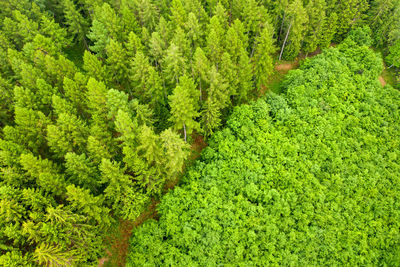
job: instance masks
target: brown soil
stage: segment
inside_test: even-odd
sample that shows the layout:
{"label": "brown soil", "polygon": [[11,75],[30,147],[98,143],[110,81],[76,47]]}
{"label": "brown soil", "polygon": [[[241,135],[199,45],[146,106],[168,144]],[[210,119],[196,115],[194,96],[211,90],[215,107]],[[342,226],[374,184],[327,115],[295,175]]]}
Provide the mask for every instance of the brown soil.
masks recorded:
{"label": "brown soil", "polygon": [[276,72],[277,71],[288,71],[294,68],[295,68],[296,63],[285,63],[277,65],[275,67]]}
{"label": "brown soil", "polygon": [[132,233],[132,229],[140,225],[145,221],[151,218],[157,218],[157,214],[156,207],[159,201],[153,200],[150,206],[134,221],[122,220],[120,221],[117,233],[110,237],[111,246],[110,250],[106,251],[107,256],[99,259],[98,267],[101,267],[108,263],[112,266],[122,267],[125,266],[129,247],[129,240]]}
{"label": "brown soil", "polygon": [[381,76],[379,76],[379,80],[382,86],[383,87],[387,84],[383,77]]}
{"label": "brown soil", "polygon": [[191,136],[194,140],[194,141],[191,147],[191,154],[189,158],[190,160],[194,160],[198,158],[200,155],[202,151],[207,145],[207,144],[205,141],[203,136],[199,134],[195,133]]}

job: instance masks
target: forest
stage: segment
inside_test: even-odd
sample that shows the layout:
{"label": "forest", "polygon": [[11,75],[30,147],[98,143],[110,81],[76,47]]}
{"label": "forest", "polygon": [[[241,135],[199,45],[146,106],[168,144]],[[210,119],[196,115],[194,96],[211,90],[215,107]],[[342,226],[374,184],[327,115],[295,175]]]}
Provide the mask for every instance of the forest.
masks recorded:
{"label": "forest", "polygon": [[[0,266],[269,266],[304,265],[399,266],[400,260],[400,0],[171,0],[0,0]],[[118,247],[113,239],[123,223],[132,223],[125,250]],[[276,67],[281,64],[299,67],[281,74]],[[124,255],[118,258],[112,253],[120,249]],[[141,220],[151,209],[154,216]],[[201,152],[199,142],[206,146]]]}

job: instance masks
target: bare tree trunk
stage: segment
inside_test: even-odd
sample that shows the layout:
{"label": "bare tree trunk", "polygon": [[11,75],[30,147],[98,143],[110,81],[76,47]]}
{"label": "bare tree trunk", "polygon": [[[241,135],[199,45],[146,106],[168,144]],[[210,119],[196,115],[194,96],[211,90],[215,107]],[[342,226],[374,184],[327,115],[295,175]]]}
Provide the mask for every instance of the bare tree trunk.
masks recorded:
{"label": "bare tree trunk", "polygon": [[184,139],[186,143],[187,141],[187,136],[185,123],[183,123],[184,131]]}
{"label": "bare tree trunk", "polygon": [[291,22],[288,29],[287,33],[285,37],[285,39],[282,46],[281,52],[279,58],[280,61],[287,41],[287,39],[289,35],[292,24],[292,22]]}
{"label": "bare tree trunk", "polygon": [[89,48],[85,37],[83,37],[83,42],[85,47],[87,51],[91,51],[90,50]]}

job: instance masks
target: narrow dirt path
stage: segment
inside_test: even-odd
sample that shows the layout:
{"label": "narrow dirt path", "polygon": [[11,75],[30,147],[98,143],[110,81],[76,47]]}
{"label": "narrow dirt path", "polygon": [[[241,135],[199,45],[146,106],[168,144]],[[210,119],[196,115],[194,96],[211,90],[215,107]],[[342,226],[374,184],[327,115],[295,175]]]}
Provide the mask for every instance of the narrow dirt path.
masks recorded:
{"label": "narrow dirt path", "polygon": [[296,68],[297,62],[292,62],[294,63],[284,63],[277,65],[275,65],[275,70],[278,71],[288,71],[294,68]]}
{"label": "narrow dirt path", "polygon": [[379,76],[379,81],[381,84],[383,88],[386,84],[387,84],[384,78],[382,77],[384,76]]}

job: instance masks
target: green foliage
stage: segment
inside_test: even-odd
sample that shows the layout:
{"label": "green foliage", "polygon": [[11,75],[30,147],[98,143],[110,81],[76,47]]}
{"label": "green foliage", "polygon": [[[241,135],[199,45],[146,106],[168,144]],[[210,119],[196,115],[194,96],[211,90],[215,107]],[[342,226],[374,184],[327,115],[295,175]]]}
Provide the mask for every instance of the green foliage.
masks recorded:
{"label": "green foliage", "polygon": [[375,53],[364,46],[359,47],[351,40],[347,40],[344,44],[326,51],[322,54],[306,61],[299,69],[290,73],[284,83],[285,96],[270,95],[254,103],[236,108],[228,120],[226,127],[213,135],[208,148],[203,152],[201,161],[188,170],[183,183],[165,196],[158,207],[159,221],[150,220],[134,231],[131,241],[130,253],[127,266],[151,265],[194,266],[234,265],[253,266],[286,265],[399,265],[398,255],[400,231],[399,194],[399,145],[400,135],[397,119],[399,115],[400,93],[389,86],[382,88],[376,79],[381,71],[382,61]]}
{"label": "green foliage", "polygon": [[183,130],[184,134],[185,142],[187,138],[187,135],[191,135],[194,130],[200,131],[200,125],[195,119],[199,116],[197,103],[198,99],[194,84],[191,80],[186,78],[187,82],[185,83],[182,79],[180,84],[174,89],[173,94],[169,97],[171,109],[171,120],[174,124],[174,128],[177,130]]}
{"label": "green foliage", "polygon": [[373,42],[373,40],[371,37],[372,33],[370,28],[367,26],[362,26],[364,27],[359,27],[350,31],[348,36],[349,36],[350,39],[357,43],[357,45],[362,45],[371,46]]}
{"label": "green foliage", "polygon": [[394,45],[389,48],[389,54],[386,58],[386,63],[387,61],[388,65],[392,67],[393,66],[397,68],[400,68],[400,39],[394,43]]}
{"label": "green foliage", "polygon": [[[0,3],[0,266],[94,266],[102,256],[111,225],[120,219],[134,220],[180,178],[190,152],[202,147],[202,134],[214,142],[204,155],[221,165],[220,171],[237,171],[223,177],[227,186],[232,180],[238,185],[223,202],[217,185],[210,188],[201,184],[192,186],[204,204],[215,198],[211,208],[225,202],[242,219],[249,210],[266,208],[244,222],[235,219],[223,209],[217,211],[219,219],[207,218],[207,229],[225,228],[232,239],[228,253],[224,254],[224,239],[215,232],[199,232],[200,225],[187,223],[181,239],[177,224],[183,217],[171,215],[165,238],[160,229],[152,233],[161,241],[150,249],[157,252],[167,241],[172,245],[165,251],[145,262],[150,265],[192,265],[191,256],[202,266],[221,265],[225,260],[231,265],[260,265],[257,260],[272,265],[278,261],[266,261],[262,253],[269,251],[285,260],[281,265],[294,264],[318,254],[321,250],[294,251],[300,242],[313,246],[306,238],[331,244],[325,256],[341,250],[337,240],[323,231],[305,232],[298,231],[286,236],[290,218],[270,217],[286,207],[284,203],[292,198],[276,186],[287,180],[272,181],[282,200],[273,192],[267,206],[263,183],[251,171],[262,162],[275,177],[288,177],[308,190],[305,194],[311,201],[295,213],[308,212],[316,201],[306,183],[317,170],[332,170],[341,161],[320,155],[325,147],[311,147],[332,139],[313,139],[290,143],[300,125],[306,130],[300,134],[310,138],[315,135],[309,125],[318,125],[319,108],[328,111],[346,101],[344,115],[333,116],[364,137],[361,141],[347,140],[347,145],[361,148],[356,153],[368,152],[373,138],[358,129],[368,124],[373,131],[381,131],[379,150],[396,145],[396,122],[384,121],[390,113],[396,114],[396,95],[390,104],[383,92],[375,88],[383,64],[366,46],[359,48],[357,44],[371,45],[370,35],[394,74],[399,69],[400,0],[350,1],[314,0],[273,1],[125,0],[116,1],[92,0],[7,0]],[[291,72],[285,85],[278,88],[289,92],[287,97],[271,96],[267,100],[238,110],[229,122],[224,142],[219,131],[236,104],[248,102],[259,90],[274,89],[283,73],[273,74],[277,44],[285,58],[295,58],[300,54],[328,47],[332,41],[339,41],[350,36],[337,50],[330,50],[318,59],[323,66],[308,79],[306,68],[318,69],[306,59],[301,71]],[[352,171],[358,166],[374,177],[381,176],[386,187],[386,171],[396,174],[393,163],[397,152],[393,148],[385,155],[372,150],[371,156],[350,162],[348,154],[342,161],[346,169],[334,178],[352,175],[349,183],[353,185],[360,175]],[[356,253],[366,257],[359,265],[380,262],[396,265],[398,244],[381,234],[378,241],[390,248],[385,250],[363,248],[348,241],[353,249],[342,248],[343,262],[322,262],[331,265],[342,265]],[[311,153],[298,160],[286,149],[306,147],[327,162],[310,165]],[[252,240],[269,232],[278,243],[257,249],[253,241],[237,243],[245,235]],[[252,148],[280,158],[291,159],[299,169],[290,169],[291,162],[275,166],[265,154],[254,156]],[[220,151],[228,151],[239,167],[224,167],[215,147],[218,142]],[[170,207],[192,207],[192,194],[178,190],[185,199],[171,203]],[[370,159],[379,161],[387,156],[389,167],[372,169]],[[365,110],[374,105],[369,114],[379,114],[366,121],[353,110]],[[325,133],[330,132],[337,121],[327,121],[315,131]],[[358,234],[350,233],[349,238],[365,245],[363,227]],[[270,134],[253,136],[255,122]],[[235,141],[238,135],[257,138],[248,143]],[[173,244],[179,237],[181,244],[190,244],[180,252]],[[191,217],[194,221],[206,214],[199,208]],[[327,99],[304,98],[313,94],[321,98],[326,92],[333,92]],[[297,220],[294,225],[308,229],[308,221]],[[385,260],[369,261],[371,253],[383,256]],[[254,262],[241,262],[242,255],[253,255]],[[379,203],[368,208],[384,214]],[[364,107],[357,109],[358,99],[365,96]],[[254,179],[247,185],[238,173]],[[396,238],[396,222],[393,218],[392,237]],[[378,93],[381,103],[375,103],[371,95]],[[323,191],[327,200],[332,201],[331,191]],[[373,227],[383,228],[387,225],[379,220]],[[186,178],[201,177],[192,170]],[[146,244],[152,239],[142,239],[138,246]],[[279,209],[269,209],[275,202],[280,204]],[[293,240],[293,246],[286,246],[284,240]],[[296,180],[300,172],[307,180]],[[249,224],[261,226],[247,231]],[[277,229],[286,235],[272,235]],[[331,218],[341,223],[335,212]],[[220,226],[218,222],[237,222]],[[353,203],[346,203],[346,208],[354,208]],[[207,179],[217,177],[210,171]],[[331,151],[343,151],[332,145]],[[137,255],[143,259],[153,254]],[[385,139],[389,131],[393,139]],[[279,146],[279,153],[270,152]],[[319,221],[310,215],[310,222]],[[167,209],[161,204],[161,214]],[[391,110],[386,114],[382,106]],[[303,102],[313,106],[300,106]],[[297,89],[289,90],[294,83]],[[201,241],[205,247],[196,246]],[[375,233],[369,228],[368,235]]]}

